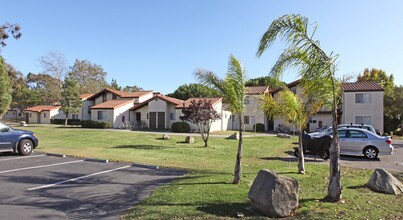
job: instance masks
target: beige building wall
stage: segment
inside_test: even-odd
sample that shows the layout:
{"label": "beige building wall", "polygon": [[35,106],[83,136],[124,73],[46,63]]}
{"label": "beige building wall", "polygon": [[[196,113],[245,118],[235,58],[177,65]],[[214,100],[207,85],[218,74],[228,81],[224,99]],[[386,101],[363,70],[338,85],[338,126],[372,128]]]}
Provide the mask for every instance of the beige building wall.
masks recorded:
{"label": "beige building wall", "polygon": [[[383,119],[384,111],[383,99],[384,97],[383,91],[372,91],[370,92],[345,92],[342,97],[342,103],[343,101],[342,110],[343,110],[342,121],[343,124],[348,123],[357,123],[356,118],[358,116],[371,116],[371,124],[375,129],[383,133],[383,129],[384,123]],[[356,95],[357,93],[366,94],[364,93],[370,94],[371,98],[371,103],[356,103]]]}
{"label": "beige building wall", "polygon": [[93,106],[94,106],[95,102],[91,100],[84,100],[81,107],[79,112],[78,114],[78,118],[81,120],[91,120],[91,111],[90,107]]}
{"label": "beige building wall", "polygon": [[149,93],[144,95],[139,97],[140,98],[136,98],[135,102],[137,103],[141,103],[153,97],[153,93],[151,92]]}

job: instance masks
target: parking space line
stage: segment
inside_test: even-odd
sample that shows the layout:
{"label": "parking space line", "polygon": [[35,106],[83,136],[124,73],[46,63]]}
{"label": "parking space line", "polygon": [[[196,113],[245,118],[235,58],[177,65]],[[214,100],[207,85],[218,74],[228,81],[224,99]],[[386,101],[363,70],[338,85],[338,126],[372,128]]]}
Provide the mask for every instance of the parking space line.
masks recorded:
{"label": "parking space line", "polygon": [[71,161],[67,162],[57,163],[45,165],[36,166],[21,168],[9,170],[4,171],[0,171],[0,174],[13,172],[25,170],[35,169],[49,167],[62,165],[81,162],[85,161],[83,160],[77,160],[75,161]]}
{"label": "parking space line", "polygon": [[93,176],[107,173],[123,169],[131,167],[130,164],[129,166],[125,166],[116,168],[115,169],[107,170],[99,172],[86,175],[70,179],[58,182],[51,184],[41,186],[27,189],[27,191],[31,191],[39,189],[47,188],[58,185],[69,182],[73,182],[77,180]]}
{"label": "parking space line", "polygon": [[47,156],[43,154],[44,155],[39,155],[27,156],[23,156],[14,158],[0,159],[0,162],[3,161],[15,160],[20,159],[26,159],[38,157]]}

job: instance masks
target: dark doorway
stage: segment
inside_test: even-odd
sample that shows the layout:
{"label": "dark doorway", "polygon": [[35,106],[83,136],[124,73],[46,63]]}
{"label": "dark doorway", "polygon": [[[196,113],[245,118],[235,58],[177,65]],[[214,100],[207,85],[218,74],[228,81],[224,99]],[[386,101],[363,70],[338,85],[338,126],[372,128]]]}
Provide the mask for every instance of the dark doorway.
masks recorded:
{"label": "dark doorway", "polygon": [[149,127],[152,128],[156,128],[156,112],[150,112],[149,115],[150,116],[149,121],[149,125],[150,123]]}
{"label": "dark doorway", "polygon": [[268,121],[268,131],[274,131],[274,120],[272,119],[268,119],[267,123]]}
{"label": "dark doorway", "polygon": [[141,120],[141,112],[136,112],[136,122],[140,122]]}
{"label": "dark doorway", "polygon": [[25,120],[28,125],[29,123],[29,117],[30,113],[25,113]]}
{"label": "dark doorway", "polygon": [[165,129],[165,112],[158,112],[158,128],[161,129]]}

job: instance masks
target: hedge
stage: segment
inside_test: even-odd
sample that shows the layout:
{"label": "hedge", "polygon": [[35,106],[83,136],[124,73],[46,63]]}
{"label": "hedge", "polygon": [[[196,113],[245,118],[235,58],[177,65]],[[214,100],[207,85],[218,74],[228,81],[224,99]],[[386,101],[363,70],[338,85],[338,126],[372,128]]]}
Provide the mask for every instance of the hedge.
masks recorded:
{"label": "hedge", "polygon": [[255,125],[256,127],[256,132],[264,132],[265,131],[265,127],[264,124],[260,123],[256,123],[258,124],[255,124],[253,128],[254,128],[255,131]]}
{"label": "hedge", "polygon": [[184,122],[176,122],[172,124],[172,132],[181,133],[189,133],[190,131],[190,127],[188,123]]}
{"label": "hedge", "polygon": [[[50,120],[51,124],[55,124],[64,125],[65,121],[65,119],[52,119]],[[81,121],[80,119],[68,119],[68,125],[78,125],[82,122]]]}
{"label": "hedge", "polygon": [[112,123],[110,122],[103,122],[88,120],[84,120],[82,121],[81,122],[81,126],[84,128],[112,128]]}

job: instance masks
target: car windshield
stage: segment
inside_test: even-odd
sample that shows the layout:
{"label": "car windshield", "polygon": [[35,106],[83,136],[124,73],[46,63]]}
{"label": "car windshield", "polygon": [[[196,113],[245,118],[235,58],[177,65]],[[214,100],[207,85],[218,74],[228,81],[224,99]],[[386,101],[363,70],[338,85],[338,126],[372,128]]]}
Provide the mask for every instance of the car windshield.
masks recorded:
{"label": "car windshield", "polygon": [[9,127],[1,122],[0,123],[0,131],[8,130],[9,128]]}
{"label": "car windshield", "polygon": [[333,133],[333,131],[332,127],[329,128],[323,131],[323,133],[328,134],[328,135]]}

